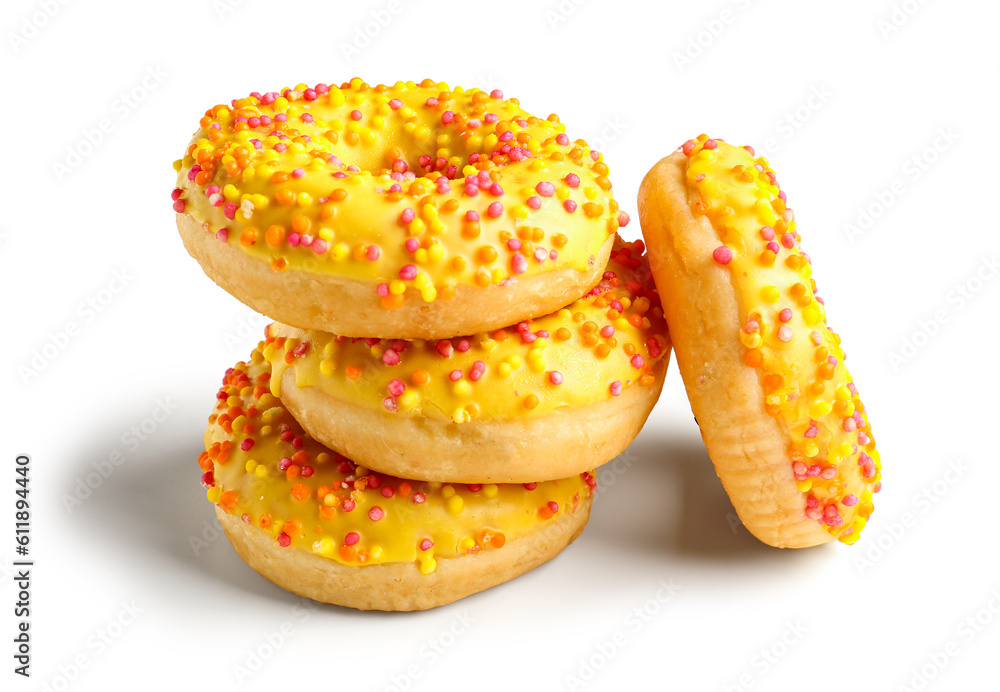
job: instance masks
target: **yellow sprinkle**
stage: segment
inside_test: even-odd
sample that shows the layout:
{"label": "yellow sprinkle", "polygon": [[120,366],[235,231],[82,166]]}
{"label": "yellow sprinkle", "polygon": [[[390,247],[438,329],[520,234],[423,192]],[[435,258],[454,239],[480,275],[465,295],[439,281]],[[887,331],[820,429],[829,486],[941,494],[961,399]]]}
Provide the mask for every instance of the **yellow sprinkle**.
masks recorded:
{"label": "yellow sprinkle", "polygon": [[767,303],[776,303],[780,297],[780,290],[774,286],[766,286],[761,289],[761,298]]}
{"label": "yellow sprinkle", "polygon": [[822,321],[822,311],[815,303],[802,309],[802,316],[805,323],[811,326],[818,324]]}
{"label": "yellow sprinkle", "polygon": [[836,389],[835,395],[836,399],[840,401],[848,401],[853,397],[850,390],[846,385],[842,385]]}
{"label": "yellow sprinkle", "polygon": [[255,460],[251,459],[246,462],[245,467],[246,472],[252,474],[255,470],[258,464]]}
{"label": "yellow sprinkle", "polygon": [[209,501],[214,503],[218,502],[219,498],[221,497],[222,491],[221,487],[217,486],[213,486],[207,490],[207,497]]}
{"label": "yellow sprinkle", "polygon": [[491,483],[483,486],[482,491],[485,496],[490,499],[494,498],[497,496],[499,489],[497,485]]}
{"label": "yellow sprinkle", "polygon": [[453,390],[456,395],[463,396],[468,394],[470,390],[470,385],[468,380],[463,379],[456,381],[453,385]]}
{"label": "yellow sprinkle", "polygon": [[421,557],[419,561],[419,570],[422,574],[427,575],[435,571],[436,565],[436,560],[431,556],[424,557]]}
{"label": "yellow sprinkle", "polygon": [[264,465],[258,465],[255,470],[255,475],[259,478],[263,479],[263,478],[267,477],[268,473],[268,468]]}
{"label": "yellow sprinkle", "polygon": [[467,537],[462,538],[459,544],[460,549],[465,552],[468,552],[476,547],[476,543],[475,539],[469,536],[465,536]]}
{"label": "yellow sprinkle", "polygon": [[812,403],[810,407],[810,414],[812,418],[817,419],[829,414],[832,410],[832,405],[829,401],[819,400]]}
{"label": "yellow sprinkle", "polygon": [[390,293],[395,295],[399,295],[403,294],[406,290],[406,285],[404,281],[400,279],[392,279],[389,284],[389,289]]}
{"label": "yellow sprinkle", "polygon": [[449,512],[454,515],[460,514],[464,508],[464,501],[460,495],[454,495],[447,500],[447,508]]}
{"label": "yellow sprinkle", "polygon": [[314,543],[312,547],[314,552],[323,555],[329,555],[333,552],[334,544],[331,538],[325,537]]}

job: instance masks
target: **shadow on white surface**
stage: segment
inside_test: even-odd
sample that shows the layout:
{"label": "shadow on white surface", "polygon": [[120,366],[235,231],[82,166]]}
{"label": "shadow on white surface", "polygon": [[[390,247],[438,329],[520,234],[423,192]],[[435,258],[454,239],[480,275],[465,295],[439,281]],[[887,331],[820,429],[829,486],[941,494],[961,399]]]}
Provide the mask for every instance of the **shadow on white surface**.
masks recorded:
{"label": "shadow on white surface", "polygon": [[625,454],[632,461],[627,470],[613,476],[598,470],[598,479],[612,480],[611,487],[605,487],[595,501],[594,515],[583,537],[592,541],[606,542],[637,557],[652,557],[685,562],[703,560],[746,564],[746,560],[759,561],[789,561],[826,549],[822,546],[812,551],[779,550],[760,542],[740,522],[700,438],[686,435],[667,435],[649,428],[632,445]]}

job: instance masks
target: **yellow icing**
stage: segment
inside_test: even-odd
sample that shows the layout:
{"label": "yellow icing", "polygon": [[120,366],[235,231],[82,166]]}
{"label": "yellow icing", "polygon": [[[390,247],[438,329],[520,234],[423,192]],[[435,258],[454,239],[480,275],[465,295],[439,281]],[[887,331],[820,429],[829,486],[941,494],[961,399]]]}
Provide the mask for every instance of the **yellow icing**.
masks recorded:
{"label": "yellow icing", "polygon": [[475,336],[438,341],[413,341],[346,338],[319,331],[273,325],[263,353],[273,367],[272,392],[279,396],[284,369],[293,367],[298,387],[315,387],[337,399],[368,407],[389,416],[404,415],[463,423],[478,419],[501,420],[550,415],[554,411],[585,407],[613,397],[633,385],[652,389],[658,375],[653,366],[669,356],[667,329],[640,243],[617,243],[601,283],[587,295],[555,313],[523,323],[524,333],[515,326]]}
{"label": "yellow icing", "polygon": [[267,386],[272,369],[261,353],[262,342],[248,363],[240,362],[227,374],[206,432],[206,450],[199,458],[209,499],[225,510],[273,536],[279,545],[308,550],[343,564],[415,563],[423,574],[434,571],[436,559],[461,556],[479,550],[501,549],[505,543],[535,531],[566,512],[575,512],[592,492],[594,477],[588,473],[564,479],[533,484],[468,485],[402,480],[363,469],[308,437]]}
{"label": "yellow icing", "polygon": [[855,543],[873,508],[873,495],[881,486],[880,459],[865,411],[845,364],[839,336],[828,328],[822,302],[816,297],[810,258],[801,251],[794,217],[765,158],[755,158],[751,150],[701,136],[682,147],[687,157],[686,177],[693,213],[707,215],[722,243],[712,257],[731,271],[740,311],[740,340],[745,348],[746,363],[758,370],[767,413],[777,419],[788,432],[791,442],[787,454],[800,490],[807,496],[806,514],[843,542]]}
{"label": "yellow icing", "polygon": [[[521,109],[516,99],[505,100],[476,89],[466,90],[427,80],[372,87],[357,79],[319,94],[301,84],[277,98],[251,96],[206,111],[184,157],[174,164],[178,171],[175,209],[192,217],[220,239],[281,270],[290,269],[370,281],[385,308],[400,307],[407,288],[416,288],[425,302],[453,296],[456,285],[484,286],[564,268],[588,271],[601,246],[618,228],[618,206],[612,196],[607,165],[581,139],[571,143],[556,115],[541,120]],[[466,192],[466,175],[487,175],[474,197]],[[490,205],[500,203],[499,217],[490,217]],[[509,239],[520,240],[521,249],[509,250]],[[430,157],[430,168],[421,167],[421,156]],[[491,189],[495,182],[503,192],[499,197]]]}

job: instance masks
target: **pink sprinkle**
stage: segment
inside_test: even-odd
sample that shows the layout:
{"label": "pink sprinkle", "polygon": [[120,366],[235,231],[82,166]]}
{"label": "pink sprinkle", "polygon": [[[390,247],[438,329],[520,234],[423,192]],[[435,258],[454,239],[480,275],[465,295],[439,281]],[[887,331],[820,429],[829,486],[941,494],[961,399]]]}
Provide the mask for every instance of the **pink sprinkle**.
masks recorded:
{"label": "pink sprinkle", "polygon": [[371,521],[377,521],[381,520],[384,516],[384,510],[378,506],[373,506],[369,511],[368,515]]}
{"label": "pink sprinkle", "polygon": [[455,114],[450,110],[444,112],[441,117],[441,122],[444,124],[449,124],[453,122]]}
{"label": "pink sprinkle", "polygon": [[304,247],[310,247],[313,243],[313,236],[310,234],[304,234],[300,236],[300,245]]}
{"label": "pink sprinkle", "polygon": [[640,354],[636,354],[631,357],[630,362],[633,367],[637,369],[641,369],[644,364],[644,359]]}
{"label": "pink sprinkle", "polygon": [[549,381],[554,385],[559,385],[563,383],[564,379],[562,374],[558,371],[549,371]]}
{"label": "pink sprinkle", "polygon": [[442,339],[436,345],[436,349],[442,357],[448,358],[452,355],[454,348],[450,340]]}
{"label": "pink sprinkle", "polygon": [[572,188],[577,188],[580,183],[580,179],[578,175],[571,173],[564,177],[564,179],[567,185]]}
{"label": "pink sprinkle", "polygon": [[602,336],[608,338],[612,337],[615,333],[615,328],[611,325],[607,325],[601,328],[600,332]]}
{"label": "pink sprinkle", "polygon": [[536,248],[533,254],[534,258],[536,262],[541,263],[548,259],[548,252],[543,248]]}
{"label": "pink sprinkle", "polygon": [[515,238],[511,238],[513,239],[508,240],[507,245],[508,250],[515,252],[521,249],[521,241]]}
{"label": "pink sprinkle", "polygon": [[226,203],[224,207],[224,213],[227,218],[231,219],[235,219],[235,213],[237,208],[234,203]]}
{"label": "pink sprinkle", "polygon": [[766,248],[770,251],[776,255],[780,252],[780,246],[776,242],[772,241],[767,243]]}
{"label": "pink sprinkle", "polygon": [[523,483],[523,487],[531,492],[537,488],[537,482],[531,482],[527,483]]}
{"label": "pink sprinkle", "polygon": [[688,140],[682,145],[681,149],[683,154],[687,156],[690,156],[696,146],[696,142],[693,140]]}
{"label": "pink sprinkle", "polygon": [[401,380],[395,379],[389,382],[388,387],[390,394],[397,397],[402,395],[405,391],[406,388],[404,383]]}
{"label": "pink sprinkle", "polygon": [[523,274],[527,269],[527,261],[523,254],[517,252],[511,258],[511,269],[516,274]]}
{"label": "pink sprinkle", "polygon": [[415,278],[418,274],[418,270],[416,266],[411,264],[403,266],[400,270],[398,275],[404,280],[411,280]]}
{"label": "pink sprinkle", "polygon": [[782,325],[777,331],[777,336],[779,340],[786,343],[792,341],[793,332],[791,328],[787,325]]}
{"label": "pink sprinkle", "polygon": [[818,434],[818,428],[814,423],[804,432],[804,437],[809,438],[815,438]]}
{"label": "pink sprinkle", "polygon": [[831,480],[837,476],[837,469],[832,466],[825,466],[821,471],[820,476],[827,480]]}
{"label": "pink sprinkle", "polygon": [[622,211],[618,215],[619,226],[623,228],[627,226],[630,221],[630,216],[626,212]]}
{"label": "pink sprinkle", "polygon": [[429,549],[435,545],[430,539],[426,538],[419,543],[420,550],[425,551]]}
{"label": "pink sprinkle", "polygon": [[450,372],[448,376],[450,381],[455,382],[461,380],[463,377],[463,371],[459,369],[455,369]]}
{"label": "pink sprinkle", "polygon": [[394,99],[390,100],[388,104],[392,110],[397,110],[403,106],[402,100],[394,98]]}
{"label": "pink sprinkle", "polygon": [[615,381],[610,384],[609,389],[611,396],[619,396],[622,391],[622,383],[619,381]]}
{"label": "pink sprinkle", "polygon": [[852,494],[848,494],[843,498],[842,504],[849,507],[857,504],[858,500],[856,496]]}
{"label": "pink sprinkle", "polygon": [[493,98],[499,99],[503,99],[503,93],[500,89],[495,89],[490,92],[490,96]]}
{"label": "pink sprinkle", "polygon": [[283,532],[278,535],[277,540],[278,544],[283,547],[287,547],[291,544],[291,540],[288,534]]}
{"label": "pink sprinkle", "polygon": [[366,258],[370,261],[375,261],[379,259],[380,255],[380,247],[373,245],[367,248],[366,254]]}
{"label": "pink sprinkle", "polygon": [[555,193],[555,187],[553,183],[547,181],[543,181],[538,183],[535,188],[539,195],[546,197],[552,197]]}
{"label": "pink sprinkle", "polygon": [[342,507],[345,512],[351,512],[355,508],[356,504],[353,499],[348,498],[343,501]]}
{"label": "pink sprinkle", "polygon": [[300,168],[295,168],[292,172],[292,177],[296,178],[300,178],[304,177],[305,173],[304,169]]}
{"label": "pink sprinkle", "polygon": [[241,446],[241,450],[246,451],[250,450],[254,445],[254,439],[247,438],[242,441]]}
{"label": "pink sprinkle", "polygon": [[789,249],[793,248],[795,244],[795,240],[793,236],[789,231],[783,234],[781,239],[781,243],[785,248]]}
{"label": "pink sprinkle", "polygon": [[418,250],[420,245],[418,240],[415,238],[410,238],[406,240],[405,246],[406,250],[412,253]]}
{"label": "pink sprinkle", "polygon": [[532,195],[527,199],[526,204],[531,208],[536,210],[541,208],[541,199],[537,196]]}
{"label": "pink sprinkle", "polygon": [[358,543],[360,539],[359,533],[351,531],[347,534],[344,539],[344,544],[349,546],[354,545]]}
{"label": "pink sprinkle", "polygon": [[504,192],[502,188],[498,183],[494,182],[491,186],[489,190],[491,195],[497,197],[503,196]]}
{"label": "pink sprinkle", "polygon": [[792,312],[790,308],[785,308],[779,312],[779,320],[782,322],[789,322],[792,318]]}
{"label": "pink sprinkle", "polygon": [[299,245],[300,241],[300,237],[298,233],[290,232],[286,238],[290,245],[294,247]]}
{"label": "pink sprinkle", "polygon": [[769,226],[765,226],[760,229],[760,234],[763,239],[769,241],[773,240],[775,237],[775,232],[773,228]]}
{"label": "pink sprinkle", "polygon": [[390,293],[388,284],[383,282],[378,284],[376,291],[377,295],[381,297],[387,297]]}
{"label": "pink sprinkle", "polygon": [[186,207],[186,203],[184,199],[177,199],[173,204],[173,210],[177,213],[184,213]]}
{"label": "pink sprinkle", "polygon": [[360,121],[362,118],[362,114],[360,110],[354,109],[350,114],[351,119],[355,121]]}
{"label": "pink sprinkle", "polygon": [[486,364],[482,361],[476,361],[473,365],[470,371],[469,378],[471,381],[475,382],[480,380],[486,371]]}
{"label": "pink sprinkle", "polygon": [[413,500],[414,504],[421,504],[425,502],[425,495],[419,492],[413,494]]}
{"label": "pink sprinkle", "polygon": [[503,207],[502,203],[498,202],[493,202],[488,206],[487,214],[492,218],[497,218],[501,216],[503,212]]}
{"label": "pink sprinkle", "polygon": [[458,352],[463,353],[469,351],[471,347],[470,342],[466,339],[460,339],[456,345],[455,348]]}
{"label": "pink sprinkle", "polygon": [[730,263],[733,257],[732,251],[727,247],[723,245],[716,248],[713,252],[713,258],[718,264],[725,265]]}
{"label": "pink sprinkle", "polygon": [[399,353],[393,349],[388,349],[383,353],[382,357],[383,361],[386,365],[393,366],[397,365],[400,361]]}
{"label": "pink sprinkle", "polygon": [[571,199],[567,199],[563,203],[564,208],[567,212],[572,213],[577,209],[577,203]]}
{"label": "pink sprinkle", "polygon": [[425,101],[425,106],[430,107],[434,107],[439,104],[439,100],[435,97],[430,97]]}
{"label": "pink sprinkle", "polygon": [[748,334],[756,332],[759,328],[759,323],[755,320],[750,319],[746,322],[743,327],[743,331]]}
{"label": "pink sprinkle", "polygon": [[411,208],[406,208],[401,212],[400,217],[400,222],[407,224],[411,223],[416,217],[415,211]]}
{"label": "pink sprinkle", "polygon": [[228,233],[229,233],[227,228],[221,228],[216,234],[216,239],[222,242],[228,242]]}
{"label": "pink sprinkle", "polygon": [[315,239],[311,246],[315,254],[322,254],[327,251],[328,247],[327,241],[320,239]]}
{"label": "pink sprinkle", "polygon": [[844,419],[842,425],[842,429],[846,432],[850,433],[857,429],[857,424],[853,418],[849,417]]}

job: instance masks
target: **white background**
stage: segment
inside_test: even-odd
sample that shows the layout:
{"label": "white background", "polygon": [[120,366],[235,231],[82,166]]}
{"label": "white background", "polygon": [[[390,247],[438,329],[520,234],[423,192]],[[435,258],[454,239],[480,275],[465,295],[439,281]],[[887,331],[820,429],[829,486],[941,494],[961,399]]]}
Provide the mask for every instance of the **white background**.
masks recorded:
{"label": "white background", "polygon": [[[995,654],[1000,640],[1000,573],[996,547],[997,283],[996,154],[999,7],[988,2],[725,0],[703,3],[556,2],[436,3],[429,0],[355,2],[49,2],[9,0],[2,11],[3,215],[0,219],[4,334],[0,606],[0,689],[174,689],[179,682],[201,689],[559,689],[798,690],[998,689]],[[265,322],[207,279],[179,242],[169,198],[178,159],[205,108],[254,92],[355,77],[374,83],[428,77],[467,87],[500,88],[537,114],[559,113],[569,133],[603,147],[620,204],[635,220],[625,235],[639,235],[635,200],[639,182],[652,163],[701,132],[767,151],[796,213],[833,329],[841,333],[884,460],[884,488],[861,542],[792,552],[768,548],[731,522],[733,510],[713,472],[673,365],[661,400],[630,452],[624,473],[608,475],[586,533],[559,558],[518,580],[429,613],[383,614],[309,605],[256,576],[214,532],[212,509],[198,483],[202,429],[224,369],[248,355]],[[20,452],[32,456],[32,678],[13,675],[14,458]],[[143,442],[128,431],[165,405],[171,412]],[[79,485],[118,452],[123,460],[94,490]],[[24,368],[54,341],[63,346],[32,376]],[[89,148],[86,133],[106,119],[104,137]],[[128,277],[123,291],[109,293],[115,271]],[[864,208],[876,218],[850,231]],[[255,668],[241,681],[238,666]]]}

